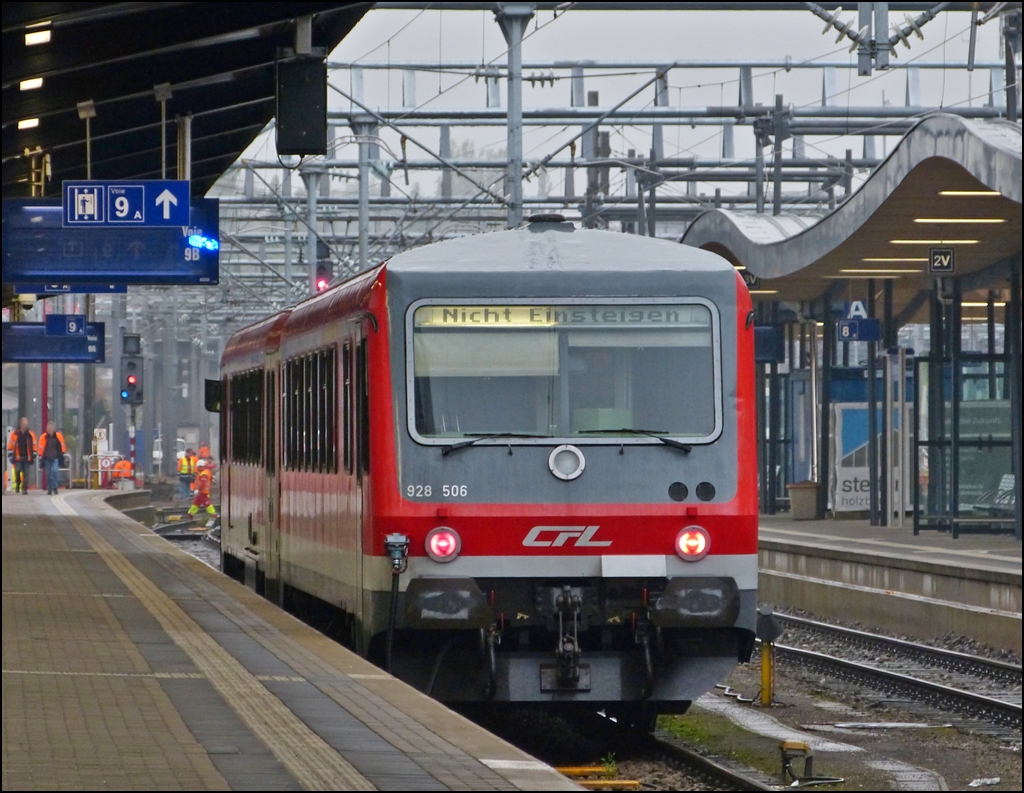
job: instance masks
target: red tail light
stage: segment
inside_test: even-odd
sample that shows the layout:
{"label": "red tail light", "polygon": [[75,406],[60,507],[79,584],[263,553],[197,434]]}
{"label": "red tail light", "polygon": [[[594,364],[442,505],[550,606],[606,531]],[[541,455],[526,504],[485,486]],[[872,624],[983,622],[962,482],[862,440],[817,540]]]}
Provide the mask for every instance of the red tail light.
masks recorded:
{"label": "red tail light", "polygon": [[437,562],[450,562],[458,556],[461,550],[461,538],[455,530],[445,527],[438,527],[429,532],[425,541],[425,549],[429,557]]}
{"label": "red tail light", "polygon": [[686,561],[696,561],[706,556],[710,549],[710,536],[705,529],[699,526],[688,526],[680,531],[676,539],[675,546],[677,554]]}

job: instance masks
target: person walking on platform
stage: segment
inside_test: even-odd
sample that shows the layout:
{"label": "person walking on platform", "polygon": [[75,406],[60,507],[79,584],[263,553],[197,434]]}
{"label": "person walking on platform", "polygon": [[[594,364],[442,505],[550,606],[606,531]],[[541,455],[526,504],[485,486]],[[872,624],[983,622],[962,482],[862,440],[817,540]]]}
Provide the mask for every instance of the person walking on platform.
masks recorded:
{"label": "person walking on platform", "polygon": [[30,467],[34,461],[36,453],[36,437],[30,429],[27,417],[20,417],[18,429],[14,430],[9,437],[7,449],[14,469],[14,492],[27,493],[27,475]]}
{"label": "person walking on platform", "polygon": [[196,464],[195,491],[193,502],[188,511],[189,516],[195,516],[201,507],[211,516],[206,526],[212,529],[216,516],[216,511],[210,499],[210,492],[212,484],[212,472],[204,459],[200,459]]}
{"label": "person walking on platform", "polygon": [[188,448],[183,456],[178,462],[178,497],[184,499],[188,498],[192,489],[192,485],[195,479],[197,459],[193,449]]}
{"label": "person walking on platform", "polygon": [[47,423],[45,432],[40,436],[38,447],[38,453],[41,458],[46,479],[48,495],[56,495],[58,491],[59,477],[59,468],[64,456],[68,452],[63,434],[56,429],[56,423],[51,419]]}

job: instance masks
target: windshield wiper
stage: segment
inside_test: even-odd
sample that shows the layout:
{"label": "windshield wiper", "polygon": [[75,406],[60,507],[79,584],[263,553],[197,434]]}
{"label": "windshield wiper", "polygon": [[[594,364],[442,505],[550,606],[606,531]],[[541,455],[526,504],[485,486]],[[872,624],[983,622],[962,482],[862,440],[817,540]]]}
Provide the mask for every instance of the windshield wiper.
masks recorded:
{"label": "windshield wiper", "polygon": [[442,448],[442,456],[446,456],[454,451],[471,446],[485,439],[504,438],[548,438],[554,436],[540,434],[522,433],[480,433],[471,438],[451,444]]}
{"label": "windshield wiper", "polygon": [[669,437],[665,437],[668,431],[628,428],[622,428],[618,429],[584,430],[580,430],[575,434],[601,434],[599,433],[642,435],[654,438],[669,446],[680,449],[687,453],[692,452],[692,445],[686,444]]}

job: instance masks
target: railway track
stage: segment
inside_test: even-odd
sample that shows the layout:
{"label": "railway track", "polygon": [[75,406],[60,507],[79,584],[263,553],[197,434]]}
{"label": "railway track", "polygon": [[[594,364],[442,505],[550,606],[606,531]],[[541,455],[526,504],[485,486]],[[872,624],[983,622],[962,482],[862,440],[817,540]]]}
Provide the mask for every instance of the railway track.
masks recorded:
{"label": "railway track", "polygon": [[[781,644],[774,645],[778,656],[847,681],[871,686],[890,694],[910,697],[942,709],[990,722],[1019,732],[1022,726],[1021,690],[1023,669],[1019,665],[787,615],[775,614],[776,618],[803,647]],[[823,643],[831,645],[826,653],[817,648]],[[837,649],[843,651],[844,658],[833,654]]]}
{"label": "railway track", "polygon": [[750,769],[705,756],[665,732],[658,730],[653,733],[641,732],[602,715],[577,713],[573,718],[583,731],[592,735],[599,735],[610,745],[621,747],[631,756],[658,758],[683,766],[689,774],[715,790],[761,791],[776,790],[769,778]]}

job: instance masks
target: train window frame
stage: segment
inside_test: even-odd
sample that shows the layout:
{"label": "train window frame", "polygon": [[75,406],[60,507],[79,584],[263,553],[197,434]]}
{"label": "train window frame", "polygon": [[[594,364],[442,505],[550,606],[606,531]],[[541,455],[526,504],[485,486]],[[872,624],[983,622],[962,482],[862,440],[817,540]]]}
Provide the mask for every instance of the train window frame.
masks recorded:
{"label": "train window frame", "polygon": [[338,454],[337,346],[333,344],[285,359],[282,368],[282,384],[281,435],[284,445],[283,470],[327,474],[337,473],[339,465]]}
{"label": "train window frame", "polygon": [[342,406],[343,429],[342,458],[345,472],[351,475],[354,471],[352,398],[353,348],[351,341],[346,340],[342,347],[342,389],[343,393]]}
{"label": "train window frame", "polygon": [[228,415],[227,420],[222,419],[222,443],[221,458],[230,460],[233,464],[261,466],[264,460],[263,390],[265,383],[265,368],[258,367],[224,376],[226,399],[224,403],[227,407]]}
{"label": "train window frame", "polygon": [[[708,435],[667,435],[673,440],[693,445],[709,445],[718,441],[724,430],[724,415],[721,314],[717,305],[709,299],[697,296],[659,297],[627,297],[605,296],[580,298],[423,298],[411,302],[406,309],[405,326],[406,429],[413,441],[422,446],[448,446],[453,442],[451,437],[426,437],[420,434],[416,426],[414,333],[414,314],[420,307],[436,305],[449,306],[557,306],[654,305],[676,306],[699,305],[708,309],[711,316],[713,378],[714,426]],[[498,438],[490,439],[485,436],[466,435],[481,438],[476,445],[558,445],[564,443],[593,446],[604,445],[656,445],[661,443],[657,438],[624,434],[609,434],[600,436],[558,435],[548,437]]]}

